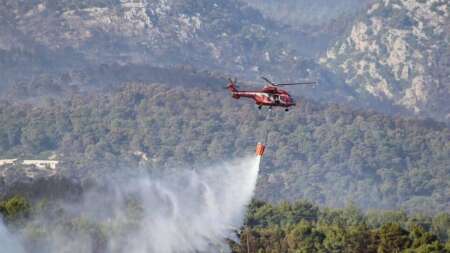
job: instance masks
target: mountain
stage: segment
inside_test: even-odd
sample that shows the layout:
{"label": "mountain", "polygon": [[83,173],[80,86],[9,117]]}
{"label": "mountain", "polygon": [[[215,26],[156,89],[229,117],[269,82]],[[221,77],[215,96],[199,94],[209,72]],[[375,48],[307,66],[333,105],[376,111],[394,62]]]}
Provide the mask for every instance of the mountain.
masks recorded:
{"label": "mountain", "polygon": [[[212,165],[254,156],[255,143],[264,141],[267,149],[260,168],[254,202],[250,203],[245,225],[230,239],[240,237],[240,242],[228,241],[232,252],[264,251],[385,252],[405,251],[442,252],[450,251],[450,197],[449,56],[449,3],[442,0],[381,0],[366,8],[370,0],[297,0],[166,0],[1,0],[0,5],[0,170],[0,235],[7,246],[20,239],[27,251],[48,253],[53,245],[75,252],[110,252],[130,252],[127,241],[146,242],[152,236],[139,236],[140,227],[147,228],[143,214],[157,206],[165,214],[181,213],[184,217],[167,224],[175,232],[179,222],[186,228],[184,207],[174,203],[170,192],[162,194],[158,204],[166,201],[170,208],[142,203],[142,191],[121,193],[121,184],[131,185],[123,175],[192,175],[199,185],[198,190],[189,190],[175,183],[187,195],[210,202],[208,184],[196,176]],[[242,89],[253,89],[261,74],[275,81],[293,81],[301,79],[320,79],[320,85],[288,88],[298,103],[292,110],[260,110],[250,101],[232,99],[225,89],[225,77],[236,76]],[[120,208],[109,205],[111,194],[120,198]],[[212,178],[233,180],[237,176],[214,176],[208,173]],[[47,158],[58,167],[44,167]],[[156,219],[166,232],[166,223]],[[218,241],[214,240],[207,245],[215,247]]]}
{"label": "mountain", "polygon": [[430,1],[416,0],[386,0],[377,2],[371,6],[366,15],[356,22],[347,37],[336,43],[320,61],[325,66],[342,76],[346,83],[358,93],[357,98],[362,99],[366,97],[374,97],[380,102],[401,108],[423,117],[432,117],[439,120],[450,121],[450,104],[448,100],[450,93],[450,18],[450,3],[445,0],[434,0]]}
{"label": "mountain", "polygon": [[[432,213],[449,210],[450,139],[450,130],[446,125],[431,120],[417,121],[389,117],[372,111],[362,112],[335,105],[321,105],[305,99],[299,99],[299,107],[287,113],[277,110],[272,112],[260,111],[248,101],[234,101],[225,90],[204,87],[159,84],[139,82],[98,91],[83,92],[61,89],[58,99],[50,98],[40,103],[29,102],[11,103],[3,100],[0,104],[0,152],[2,158],[45,159],[55,157],[62,162],[58,175],[84,182],[122,170],[143,167],[153,171],[172,169],[201,169],[204,164],[254,154],[255,143],[267,138],[267,151],[262,164],[256,196],[260,199],[276,202],[283,200],[307,199],[324,206],[341,207],[352,202],[363,208],[398,209]],[[3,179],[5,186],[20,190],[13,182],[18,181],[14,168],[9,168],[9,176]]]}
{"label": "mountain", "polygon": [[448,210],[446,194],[448,190],[448,127],[432,120],[416,121],[387,117],[371,111],[357,112],[342,106],[320,105],[308,100],[301,101],[301,111],[272,118],[257,113],[251,105],[233,104],[222,90],[223,76],[229,73],[251,80],[262,74],[288,79],[320,76],[321,84],[314,88],[292,88],[292,93],[332,102],[347,103],[388,111],[408,111],[446,121],[448,116],[448,3],[441,1],[385,1],[374,4],[365,16],[361,17],[349,32],[349,36],[336,44],[321,60],[322,67],[313,59],[300,51],[302,35],[294,36],[290,27],[263,16],[259,11],[240,1],[193,1],[169,0],[147,1],[58,1],[42,0],[30,2],[4,0],[0,9],[0,35],[1,109],[0,151],[2,156],[25,156],[48,157],[58,153],[68,164],[63,170],[71,175],[83,176],[93,168],[106,168],[129,162],[138,165],[143,154],[151,160],[147,165],[154,168],[222,159],[242,153],[268,130],[273,153],[269,153],[258,190],[258,197],[268,200],[307,198],[323,205],[341,206],[352,199],[363,207],[398,208],[430,211],[428,205],[440,210]]}
{"label": "mountain", "polygon": [[342,0],[338,1],[328,0],[242,0],[260,11],[265,15],[280,22],[293,26],[310,25],[323,24],[331,21],[343,15],[349,15],[354,14],[365,8],[370,3],[375,2],[372,0]]}
{"label": "mountain", "polygon": [[[428,117],[443,121],[449,121],[449,104],[446,100],[449,93],[448,3],[444,0],[426,1],[387,1],[375,3],[366,14],[365,6],[372,1],[357,2],[352,0],[336,2],[284,1],[277,3],[267,0],[258,5],[250,1],[183,1],[179,0],[135,1],[57,1],[43,0],[28,2],[6,0],[1,2],[0,21],[4,24],[0,28],[0,89],[37,86],[50,80],[64,80],[71,86],[79,84],[92,87],[100,85],[105,86],[124,82],[117,80],[118,73],[131,77],[119,69],[140,73],[137,81],[154,82],[153,76],[163,76],[185,68],[198,72],[206,71],[215,76],[235,76],[253,83],[262,75],[285,82],[303,79],[320,79],[320,86],[314,87],[293,88],[291,92],[321,101],[341,103],[359,107],[372,108],[391,114]],[[277,7],[292,10],[293,16],[305,10],[318,17],[318,6],[336,6],[327,12],[327,21],[316,24],[312,21],[292,21],[284,22],[266,10]],[[217,85],[224,85],[224,81],[217,79]],[[150,74],[143,74],[147,68]]]}
{"label": "mountain", "polygon": [[46,1],[20,2],[7,0],[2,2],[2,11],[0,20],[7,25],[0,27],[0,49],[2,72],[13,81],[15,75],[22,78],[33,73],[71,70],[93,65],[110,64],[144,64],[156,67],[167,67],[188,65],[200,70],[216,71],[233,75],[255,78],[262,74],[273,73],[277,76],[307,77],[306,68],[314,63],[295,52],[294,43],[283,43],[283,36],[288,36],[289,32],[278,24],[265,18],[256,10],[236,0],[226,1],[192,1],[166,0],[148,1],[144,0],[134,1]]}
{"label": "mountain", "polygon": [[288,30],[287,35],[284,36],[283,41],[293,44],[298,53],[309,56],[316,59],[335,43],[342,35],[347,33],[360,15],[364,14],[370,3],[374,2],[374,0],[343,0],[337,1],[323,0],[241,0],[261,12],[264,17],[282,25],[283,30]]}
{"label": "mountain", "polygon": [[[175,0],[163,1],[83,1],[75,3],[71,1],[38,1],[23,3],[6,0],[1,3],[3,11],[0,16],[0,21],[8,25],[0,27],[0,73],[2,77],[0,87],[34,86],[29,83],[41,83],[49,78],[55,80],[65,80],[70,77],[69,85],[81,84],[87,86],[108,85],[115,82],[116,72],[100,70],[121,68],[131,70],[135,65],[139,70],[150,69],[161,69],[165,72],[185,68],[213,73],[217,76],[235,76],[242,80],[254,81],[261,76],[267,76],[274,80],[291,81],[302,79],[321,79],[321,85],[312,89],[307,87],[292,90],[315,99],[347,103],[356,101],[353,95],[353,91],[328,70],[319,65],[315,57],[325,51],[330,40],[327,28],[320,32],[303,32],[264,17],[259,11],[240,1],[179,1]],[[140,81],[154,82],[152,74],[138,77]],[[216,84],[225,85],[224,80]],[[344,23],[340,27],[348,26]]]}

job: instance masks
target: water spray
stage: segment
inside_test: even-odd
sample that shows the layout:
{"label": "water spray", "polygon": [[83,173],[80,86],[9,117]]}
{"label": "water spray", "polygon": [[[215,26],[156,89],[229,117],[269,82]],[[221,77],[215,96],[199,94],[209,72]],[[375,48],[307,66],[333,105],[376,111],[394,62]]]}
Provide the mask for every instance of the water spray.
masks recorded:
{"label": "water spray", "polygon": [[[40,245],[45,245],[43,249],[33,246],[29,247],[26,229],[17,233],[18,242],[26,242],[22,245],[13,244],[9,253],[21,253],[31,251],[37,253],[93,253],[101,249],[105,252],[128,253],[147,253],[151,252],[166,253],[215,252],[229,252],[227,239],[237,239],[234,231],[242,226],[247,206],[253,197],[259,170],[259,164],[265,148],[263,144],[258,144],[256,159],[254,155],[202,168],[195,171],[179,169],[176,174],[166,173],[157,176],[144,173],[131,176],[124,171],[118,172],[120,176],[110,177],[105,175],[104,183],[84,193],[82,201],[72,202],[60,201],[54,204],[64,215],[65,219],[59,220],[44,213],[28,221],[26,225],[29,229],[43,229]],[[11,242],[11,235],[6,233],[0,223],[0,242]],[[97,228],[101,228],[102,234],[89,234]],[[75,224],[69,230],[64,224]],[[82,230],[85,226],[90,227],[88,231]],[[100,242],[95,238],[103,238]]]}

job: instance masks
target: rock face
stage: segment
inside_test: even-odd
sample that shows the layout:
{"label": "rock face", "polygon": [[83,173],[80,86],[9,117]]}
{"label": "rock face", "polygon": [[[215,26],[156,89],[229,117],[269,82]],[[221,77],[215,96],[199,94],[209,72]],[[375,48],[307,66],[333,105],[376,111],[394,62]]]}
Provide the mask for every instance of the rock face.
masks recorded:
{"label": "rock face", "polygon": [[[2,8],[4,13],[0,13],[0,22],[10,25],[0,27],[0,52],[6,55],[2,58],[14,60],[3,62],[8,67],[15,63],[14,59],[21,59],[30,55],[34,56],[35,66],[42,57],[35,57],[40,52],[46,56],[56,54],[58,59],[51,58],[49,62],[58,62],[56,69],[75,59],[80,59],[69,66],[76,64],[83,66],[86,62],[98,64],[127,64],[132,63],[148,64],[155,66],[191,65],[198,69],[205,69],[255,77],[267,72],[285,74],[289,72],[301,76],[298,69],[302,61],[288,43],[283,43],[281,37],[289,32],[282,29],[274,22],[266,19],[256,10],[237,0],[225,1],[137,0],[103,1],[54,1],[40,0],[25,4],[19,4],[14,1],[5,0]],[[42,64],[48,67],[48,62]]]}
{"label": "rock face", "polygon": [[[265,74],[275,80],[288,81],[320,78],[321,85],[315,88],[291,88],[292,92],[319,100],[348,103],[386,110],[397,108],[444,121],[450,121],[449,84],[450,61],[449,44],[449,3],[445,0],[403,0],[381,1],[373,5],[364,17],[351,26],[342,21],[333,23],[334,29],[325,25],[317,31],[301,32],[272,19],[265,18],[261,12],[245,4],[254,0],[133,0],[53,1],[49,0],[23,1],[3,0],[0,5],[0,88],[34,82],[39,86],[53,87],[51,80],[72,84],[110,83],[118,79],[108,69],[128,68],[120,76],[132,75],[130,70],[152,68],[170,69],[187,67],[197,70],[205,70],[225,76],[236,76],[241,79],[254,80]],[[336,35],[322,35],[328,30],[343,31],[348,27],[353,27],[346,38],[340,41],[325,53],[330,41],[336,41]],[[351,7],[360,7],[373,0],[365,0],[358,3],[354,0],[345,0],[347,10]],[[137,77],[126,81],[148,81],[148,79]],[[328,0],[321,0],[322,5],[335,6]],[[325,55],[320,61],[321,65],[315,60],[320,54]],[[311,0],[303,0],[298,3],[305,5]],[[352,25],[354,18],[347,20]],[[283,3],[295,3],[288,0]]]}
{"label": "rock face", "polygon": [[446,121],[450,120],[450,104],[448,99],[450,95],[450,53],[449,40],[450,32],[449,9],[450,3],[446,0],[383,0],[371,6],[366,17],[361,20],[354,25],[349,36],[332,47],[320,61],[324,65],[334,70],[345,78],[346,83],[359,93],[360,97],[373,96],[384,102],[401,107],[420,115],[437,118]]}
{"label": "rock face", "polygon": [[361,9],[374,0],[338,0],[340,1],[332,0],[243,0],[243,1],[260,10],[267,16],[279,21],[294,26],[305,25],[314,25],[328,22],[339,17],[340,15],[352,13]]}

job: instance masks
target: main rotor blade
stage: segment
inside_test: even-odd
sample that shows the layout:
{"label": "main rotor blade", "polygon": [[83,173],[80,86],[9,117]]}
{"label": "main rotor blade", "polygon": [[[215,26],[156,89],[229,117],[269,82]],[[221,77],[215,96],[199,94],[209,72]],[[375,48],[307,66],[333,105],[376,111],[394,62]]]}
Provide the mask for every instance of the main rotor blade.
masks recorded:
{"label": "main rotor blade", "polygon": [[261,77],[263,80],[272,85],[276,86],[278,84],[276,84],[272,82],[268,79],[265,77]]}
{"label": "main rotor blade", "polygon": [[285,83],[277,84],[278,86],[282,86],[297,85],[304,85],[317,84],[317,81],[305,81],[305,82],[289,83]]}

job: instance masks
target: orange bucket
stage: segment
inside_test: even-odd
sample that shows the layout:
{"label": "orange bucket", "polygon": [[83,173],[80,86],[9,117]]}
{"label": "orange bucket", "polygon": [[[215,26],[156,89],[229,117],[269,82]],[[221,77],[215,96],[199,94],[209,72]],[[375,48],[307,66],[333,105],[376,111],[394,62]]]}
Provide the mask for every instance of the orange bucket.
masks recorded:
{"label": "orange bucket", "polygon": [[265,145],[261,144],[263,143],[258,143],[256,147],[256,155],[259,156],[263,156],[265,149]]}

